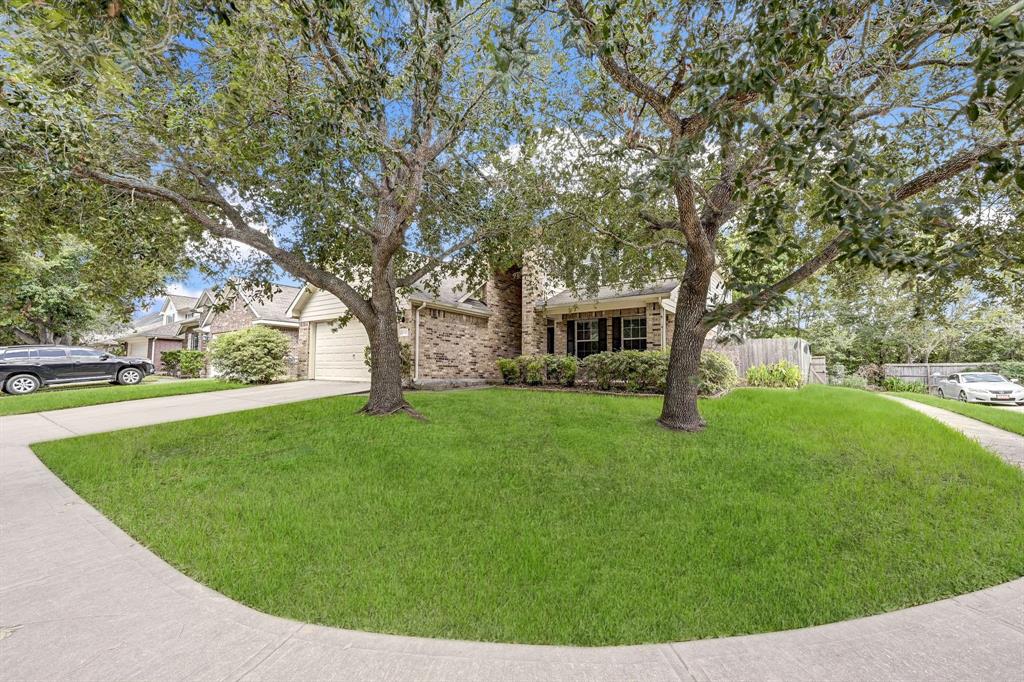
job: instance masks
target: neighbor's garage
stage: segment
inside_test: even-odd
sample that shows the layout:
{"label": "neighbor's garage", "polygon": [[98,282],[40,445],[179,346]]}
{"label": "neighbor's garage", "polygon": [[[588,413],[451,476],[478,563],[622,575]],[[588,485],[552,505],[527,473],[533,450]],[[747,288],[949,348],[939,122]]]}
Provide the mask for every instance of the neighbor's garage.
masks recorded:
{"label": "neighbor's garage", "polygon": [[357,321],[353,319],[344,327],[334,332],[331,322],[319,322],[311,326],[311,343],[312,351],[310,376],[314,379],[327,380],[370,381],[370,372],[364,361],[365,348],[370,342],[363,326]]}
{"label": "neighbor's garage", "polygon": [[370,344],[364,327],[353,317],[345,326],[339,329],[334,328],[337,319],[346,313],[346,308],[338,299],[329,293],[306,285],[289,308],[288,316],[297,317],[302,322],[309,323],[308,356],[308,377],[312,379],[329,380],[369,381],[370,373],[364,362],[364,349]]}

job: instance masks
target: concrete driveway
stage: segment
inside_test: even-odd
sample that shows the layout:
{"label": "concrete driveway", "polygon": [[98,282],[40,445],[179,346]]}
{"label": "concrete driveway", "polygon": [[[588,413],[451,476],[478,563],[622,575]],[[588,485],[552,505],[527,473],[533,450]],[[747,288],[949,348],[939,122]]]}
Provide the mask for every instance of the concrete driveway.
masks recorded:
{"label": "concrete driveway", "polygon": [[0,418],[0,680],[515,680],[1018,680],[1024,667],[1024,578],[968,595],[901,611],[802,630],[672,644],[584,648],[462,642],[373,634],[299,623],[256,612],[205,587],[174,569],[111,523],[47,470],[26,445],[31,442],[366,390],[366,384],[301,383],[163,398]]}

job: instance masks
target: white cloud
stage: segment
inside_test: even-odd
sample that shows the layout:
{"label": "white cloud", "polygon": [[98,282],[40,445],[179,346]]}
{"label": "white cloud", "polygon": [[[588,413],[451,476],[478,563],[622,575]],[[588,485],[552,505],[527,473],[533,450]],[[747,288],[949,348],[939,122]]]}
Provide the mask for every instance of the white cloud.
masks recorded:
{"label": "white cloud", "polygon": [[167,294],[188,296],[197,298],[202,292],[202,288],[193,288],[182,282],[171,282],[166,289]]}

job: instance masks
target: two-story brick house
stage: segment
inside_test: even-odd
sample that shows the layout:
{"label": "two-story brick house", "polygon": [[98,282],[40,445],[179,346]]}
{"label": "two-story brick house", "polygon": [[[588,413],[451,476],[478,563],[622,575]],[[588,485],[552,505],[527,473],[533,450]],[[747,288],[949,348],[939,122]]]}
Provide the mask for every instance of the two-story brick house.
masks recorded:
{"label": "two-story brick house", "polygon": [[240,292],[221,301],[223,305],[216,305],[219,301],[218,294],[210,290],[204,290],[193,306],[192,314],[179,322],[176,330],[183,342],[183,347],[190,350],[205,350],[209,342],[221,334],[257,325],[275,329],[287,337],[291,345],[286,361],[289,376],[298,376],[299,364],[299,322],[287,315],[288,308],[299,292],[301,288],[287,285],[275,284],[270,298],[262,298]]}
{"label": "two-story brick house", "polygon": [[[418,289],[399,302],[399,337],[411,347],[414,381],[420,385],[498,381],[497,359],[525,354],[570,354],[581,358],[600,351],[653,350],[669,347],[671,340],[678,280],[660,278],[641,288],[601,287],[594,296],[578,296],[556,285],[528,265],[494,273],[484,285],[473,288],[458,280],[445,280],[437,291]],[[307,285],[301,289],[286,313],[298,322],[298,376],[302,378],[367,381],[370,375],[363,358],[369,337],[354,317],[339,329],[337,321],[347,308],[332,294]],[[719,300],[725,296],[722,281],[716,275],[709,298]]]}

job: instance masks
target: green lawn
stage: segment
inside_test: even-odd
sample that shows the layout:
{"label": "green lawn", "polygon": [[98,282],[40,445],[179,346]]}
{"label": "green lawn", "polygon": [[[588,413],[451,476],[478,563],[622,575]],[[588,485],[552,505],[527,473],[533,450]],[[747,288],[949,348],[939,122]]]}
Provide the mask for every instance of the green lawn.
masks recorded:
{"label": "green lawn", "polygon": [[710,427],[698,435],[669,432],[655,425],[659,399],[501,389],[411,394],[410,400],[430,421],[356,415],[364,397],[330,398],[152,427],[39,444],[34,449],[51,469],[120,526],[186,574],[254,608],[295,619],[371,631],[474,640],[587,645],[670,641],[801,627],[896,609],[997,584],[1024,574],[1024,475],[966,438],[929,418],[864,391],[817,386],[796,391],[745,389],[701,405]]}
{"label": "green lawn", "polygon": [[1017,434],[1024,435],[1024,412],[1016,412],[1001,406],[993,406],[969,403],[946,399],[941,399],[936,396],[905,392],[899,392],[894,395],[921,403],[937,407],[969,417]]}
{"label": "green lawn", "polygon": [[105,385],[97,387],[80,387],[73,390],[69,386],[58,389],[42,389],[36,393],[23,396],[0,394],[0,416],[20,414],[133,400],[241,388],[244,384],[211,379],[198,379],[192,380],[145,382],[135,386]]}

